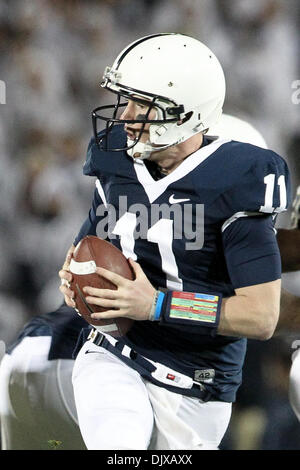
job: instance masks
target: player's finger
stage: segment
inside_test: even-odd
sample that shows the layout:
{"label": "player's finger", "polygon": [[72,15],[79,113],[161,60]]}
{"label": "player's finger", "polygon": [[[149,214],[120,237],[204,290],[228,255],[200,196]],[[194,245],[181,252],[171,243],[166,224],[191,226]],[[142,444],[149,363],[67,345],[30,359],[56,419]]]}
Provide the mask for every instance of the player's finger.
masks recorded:
{"label": "player's finger", "polygon": [[145,278],[146,276],[144,272],[139,263],[135,262],[132,258],[128,258],[128,260],[131,266],[132,267],[135,274],[136,278]]}
{"label": "player's finger", "polygon": [[91,313],[91,318],[96,319],[106,319],[115,318],[123,316],[125,316],[122,312],[122,310],[108,310],[104,312],[96,312],[92,314]]}
{"label": "player's finger", "polygon": [[70,282],[63,278],[61,280],[61,285],[65,286],[69,288],[70,288]]}
{"label": "player's finger", "polygon": [[75,296],[74,292],[68,287],[65,285],[61,285],[59,288],[60,292],[64,295],[69,297],[72,298]]}
{"label": "player's finger", "polygon": [[75,249],[75,247],[73,244],[68,251],[66,257],[66,258],[62,267],[62,269],[67,270],[69,270],[69,266],[72,258],[73,257],[73,253]]}
{"label": "player's finger", "polygon": [[118,296],[118,292],[117,290],[101,289],[95,288],[88,286],[87,286],[83,288],[83,292],[90,295],[94,296],[98,296],[102,298],[111,299],[116,299]]}
{"label": "player's finger", "polygon": [[63,294],[64,298],[65,301],[68,306],[74,308],[76,307],[76,304],[73,297],[75,296],[74,292],[65,286],[63,285],[62,284],[59,288],[60,292]]}
{"label": "player's finger", "polygon": [[65,302],[67,305],[68,306],[74,308],[76,308],[76,304],[74,300],[69,298],[70,297],[65,296],[64,298]]}
{"label": "player's finger", "polygon": [[73,278],[71,273],[67,271],[62,269],[62,270],[58,271],[60,272],[58,273],[60,278],[65,280],[69,282],[71,282]]}
{"label": "player's finger", "polygon": [[86,296],[86,300],[89,304],[98,305],[98,306],[112,308],[116,306],[116,301],[114,300],[109,299],[105,299],[97,297],[88,296],[87,298]]}
{"label": "player's finger", "polygon": [[97,267],[96,270],[97,274],[98,274],[103,277],[110,281],[117,286],[123,286],[128,280],[125,278],[117,274],[103,268]]}

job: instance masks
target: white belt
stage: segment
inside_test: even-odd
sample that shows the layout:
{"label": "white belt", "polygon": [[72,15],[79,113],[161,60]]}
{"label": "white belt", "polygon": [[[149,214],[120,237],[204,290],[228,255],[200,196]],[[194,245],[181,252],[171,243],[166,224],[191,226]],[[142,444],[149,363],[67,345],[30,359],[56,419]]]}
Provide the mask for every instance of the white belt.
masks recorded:
{"label": "white belt", "polygon": [[[133,356],[137,357],[137,356],[141,357],[145,361],[152,364],[155,368],[155,371],[150,372],[152,377],[156,380],[167,385],[173,386],[186,389],[191,389],[195,384],[201,390],[205,390],[205,387],[200,383],[195,381],[190,377],[172,369],[164,365],[151,360],[141,355],[125,344],[124,343],[122,349],[118,348],[119,353],[128,358],[132,360]],[[99,346],[103,346],[102,345],[104,338],[115,348],[118,340],[95,329],[90,332],[88,339]]]}

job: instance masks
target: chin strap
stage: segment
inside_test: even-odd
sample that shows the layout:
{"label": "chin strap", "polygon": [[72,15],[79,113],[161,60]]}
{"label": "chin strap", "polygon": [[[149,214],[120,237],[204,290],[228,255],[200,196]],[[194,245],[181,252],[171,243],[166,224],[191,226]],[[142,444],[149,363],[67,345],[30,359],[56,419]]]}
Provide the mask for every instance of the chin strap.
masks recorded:
{"label": "chin strap", "polygon": [[[153,150],[152,146],[148,143],[144,143],[138,142],[133,147],[127,150],[127,154],[133,158],[133,159],[138,158],[139,160],[143,160],[149,158]],[[127,143],[128,145],[132,145],[132,141],[128,138]],[[141,154],[140,155],[139,157],[135,157],[133,156],[137,153]]]}
{"label": "chin strap", "polygon": [[[158,147],[153,147],[150,142],[149,140],[148,142],[144,143],[138,142],[131,148],[127,150],[127,154],[133,158],[134,159],[142,160],[147,159],[149,158],[152,153],[164,150],[177,144],[177,142],[171,144],[165,145]],[[128,139],[127,140],[127,146],[132,145],[132,140]],[[138,158],[133,156],[137,153],[141,154]]]}

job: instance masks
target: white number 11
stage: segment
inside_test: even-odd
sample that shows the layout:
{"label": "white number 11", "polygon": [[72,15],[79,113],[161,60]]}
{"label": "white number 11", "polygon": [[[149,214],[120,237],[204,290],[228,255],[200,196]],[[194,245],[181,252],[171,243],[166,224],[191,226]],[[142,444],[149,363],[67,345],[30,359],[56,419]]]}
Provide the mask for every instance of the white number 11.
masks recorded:
{"label": "white number 11", "polygon": [[[173,221],[168,219],[160,219],[151,227],[147,230],[147,240],[153,243],[157,243],[160,255],[161,256],[162,268],[166,275],[166,285],[168,289],[177,290],[182,290],[182,281],[179,277],[178,268],[174,254],[172,250],[173,232]],[[134,260],[136,260],[134,232],[137,218],[135,214],[126,212],[117,222],[114,228],[113,233],[120,236],[120,243],[123,253],[126,257],[130,257]]]}
{"label": "white number 11", "polygon": [[287,200],[286,189],[285,178],[282,174],[278,179],[278,184],[280,192],[280,206],[275,209],[273,206],[273,200],[275,185],[275,174],[269,174],[264,178],[264,182],[266,186],[265,199],[264,206],[260,206],[260,211],[263,212],[271,213],[275,212],[279,213],[286,209]]}

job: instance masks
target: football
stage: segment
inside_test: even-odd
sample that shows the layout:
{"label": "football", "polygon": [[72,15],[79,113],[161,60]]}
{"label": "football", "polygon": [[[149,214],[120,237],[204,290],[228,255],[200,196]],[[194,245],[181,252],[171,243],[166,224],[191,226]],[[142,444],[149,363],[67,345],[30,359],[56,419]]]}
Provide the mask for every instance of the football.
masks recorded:
{"label": "football", "polygon": [[82,287],[89,286],[102,289],[117,289],[117,287],[108,280],[96,273],[96,267],[102,267],[133,281],[134,275],[131,267],[126,258],[121,251],[109,242],[95,236],[87,236],[79,242],[74,251],[70,264],[70,271],[73,277],[70,287],[75,293],[76,310],[86,321],[104,333],[117,337],[123,336],[132,326],[134,320],[128,318],[100,319],[93,319],[90,317],[91,313],[104,311],[108,309],[96,305],[88,304]]}

